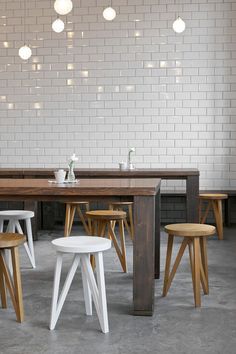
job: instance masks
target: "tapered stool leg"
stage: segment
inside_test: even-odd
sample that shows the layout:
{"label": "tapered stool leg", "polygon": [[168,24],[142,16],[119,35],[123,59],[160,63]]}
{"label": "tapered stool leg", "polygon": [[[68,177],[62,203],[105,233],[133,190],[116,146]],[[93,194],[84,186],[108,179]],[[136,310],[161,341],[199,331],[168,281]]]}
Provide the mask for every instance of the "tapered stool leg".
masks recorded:
{"label": "tapered stool leg", "polygon": [[165,271],[164,276],[163,293],[162,295],[163,297],[167,295],[167,286],[170,272],[171,260],[173,244],[173,238],[175,238],[171,235],[168,235],[168,240],[167,249],[166,258]]}
{"label": "tapered stool leg", "polygon": [[1,300],[2,308],[7,308],[7,297],[6,293],[5,280],[3,274],[3,270],[0,266],[0,288]]}
{"label": "tapered stool leg", "polygon": [[195,307],[200,307],[201,305],[200,286],[200,249],[199,238],[197,237],[195,237],[193,241],[194,262],[194,291]]}
{"label": "tapered stool leg", "polygon": [[15,292],[15,295],[17,307],[16,315],[18,323],[19,322],[23,322],[24,318],[23,298],[22,293],[21,277],[20,272],[19,256],[18,252],[18,248],[15,247],[11,249],[12,262],[13,268],[13,276]]}

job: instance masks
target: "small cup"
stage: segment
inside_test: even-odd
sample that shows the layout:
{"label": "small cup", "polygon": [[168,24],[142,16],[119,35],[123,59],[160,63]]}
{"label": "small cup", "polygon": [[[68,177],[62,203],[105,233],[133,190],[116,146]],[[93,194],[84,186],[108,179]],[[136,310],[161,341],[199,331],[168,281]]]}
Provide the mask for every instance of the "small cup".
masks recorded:
{"label": "small cup", "polygon": [[122,170],[126,170],[127,168],[127,163],[122,161],[122,162],[119,163],[119,169]]}
{"label": "small cup", "polygon": [[54,172],[55,178],[57,183],[63,183],[65,180],[66,175],[66,171],[62,170],[64,169],[59,169],[59,170]]}

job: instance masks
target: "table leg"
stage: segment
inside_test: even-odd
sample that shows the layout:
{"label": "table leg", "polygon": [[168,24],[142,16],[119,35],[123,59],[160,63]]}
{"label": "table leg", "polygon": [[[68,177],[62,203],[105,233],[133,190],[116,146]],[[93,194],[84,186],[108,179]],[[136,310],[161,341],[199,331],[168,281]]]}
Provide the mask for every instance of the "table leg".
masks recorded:
{"label": "table leg", "polygon": [[199,178],[198,174],[193,176],[188,176],[186,182],[186,189],[187,203],[186,207],[187,211],[187,222],[193,222],[198,223],[199,221],[198,209],[199,197]]}
{"label": "table leg", "polygon": [[[134,315],[149,316],[153,315],[154,299],[154,273],[155,251],[155,196],[134,196],[134,245],[133,250],[134,254],[133,261],[133,291]],[[156,216],[158,219],[159,215]]]}
{"label": "table leg", "polygon": [[161,200],[160,195],[160,190],[157,195],[155,197],[155,278],[158,279],[160,278],[160,223],[161,217],[160,212],[161,214],[161,208],[160,204]]}

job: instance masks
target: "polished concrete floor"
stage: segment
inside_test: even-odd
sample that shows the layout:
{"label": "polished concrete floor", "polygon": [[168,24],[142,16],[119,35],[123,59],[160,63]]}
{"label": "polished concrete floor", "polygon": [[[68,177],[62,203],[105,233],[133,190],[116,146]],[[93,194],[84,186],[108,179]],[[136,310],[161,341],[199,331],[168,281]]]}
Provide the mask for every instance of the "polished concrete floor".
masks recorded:
{"label": "polished concrete floor", "polygon": [[[161,261],[161,279],[156,281],[155,302],[155,312],[153,317],[135,317],[131,315],[132,303],[132,245],[128,240],[127,244],[130,273],[126,274],[122,273],[113,249],[105,253],[105,261],[107,297],[109,315],[110,333],[104,335],[100,330],[96,313],[91,317],[85,317],[80,274],[75,278],[55,330],[50,332],[48,328],[55,257],[50,241],[54,238],[62,235],[62,230],[48,233],[41,231],[39,241],[35,242],[37,266],[35,270],[31,270],[23,249],[20,253],[21,257],[25,313],[25,323],[19,324],[15,321],[15,317],[12,307],[6,310],[0,309],[0,353],[9,354],[19,353],[30,354],[37,353],[84,354],[96,353],[111,354],[143,354],[147,353],[174,354],[236,354],[236,228],[225,229],[225,241],[218,241],[215,237],[208,241],[210,289],[210,296],[202,296],[202,306],[199,310],[194,308],[191,279],[187,253],[185,256],[167,297],[162,299],[161,294],[166,245],[166,237],[162,234]],[[68,268],[70,259],[65,257],[64,276]],[[79,234],[83,231],[77,229],[73,232]],[[175,243],[175,252],[179,245]]]}

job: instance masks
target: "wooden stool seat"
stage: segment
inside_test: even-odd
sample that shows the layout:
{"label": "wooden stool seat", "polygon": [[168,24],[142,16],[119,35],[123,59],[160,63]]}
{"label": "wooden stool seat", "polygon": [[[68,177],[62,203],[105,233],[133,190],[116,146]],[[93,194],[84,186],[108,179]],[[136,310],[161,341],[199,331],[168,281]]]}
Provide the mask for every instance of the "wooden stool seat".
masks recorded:
{"label": "wooden stool seat", "polygon": [[124,220],[126,217],[126,212],[121,211],[107,210],[98,210],[94,211],[90,211],[86,213],[87,217],[91,218],[95,220],[105,220]]}
{"label": "wooden stool seat", "polygon": [[0,248],[9,248],[16,247],[22,244],[26,241],[26,239],[25,235],[13,233],[0,233]]}
{"label": "wooden stool seat", "polygon": [[129,201],[123,201],[125,202],[118,201],[117,202],[113,202],[109,204],[111,205],[118,206],[122,207],[123,206],[133,205],[133,202]]}
{"label": "wooden stool seat", "polygon": [[[87,218],[92,221],[91,230],[91,235],[97,235],[103,237],[105,236],[107,230],[108,237],[112,240],[117,254],[124,272],[127,272],[126,248],[125,245],[124,224],[124,220],[126,220],[126,212],[122,211],[112,210],[98,210],[86,212]],[[116,236],[114,227],[116,221],[119,225],[120,247]],[[94,259],[92,259],[92,263],[94,267]]]}
{"label": "wooden stool seat", "polygon": [[[206,238],[216,233],[216,230],[214,226],[202,224],[186,223],[182,224],[172,224],[165,226],[165,232],[168,233],[168,240],[166,260],[164,280],[163,291],[163,296],[166,296],[170,287],[187,245],[189,250],[190,265],[191,269],[195,303],[195,307],[201,307],[200,284],[201,284],[205,295],[209,293],[208,272]],[[183,238],[180,248],[172,269],[170,272],[173,243],[173,241],[175,236]]]}
{"label": "wooden stool seat", "polygon": [[211,225],[201,224],[187,223],[183,223],[185,224],[171,224],[164,227],[165,231],[170,235],[178,236],[183,237],[202,237],[209,236],[215,234],[215,227]]}
{"label": "wooden stool seat", "polygon": [[87,234],[88,236],[90,233],[91,226],[90,221],[86,222],[84,215],[81,209],[81,206],[85,206],[86,211],[89,211],[90,206],[88,201],[72,201],[66,203],[66,212],[65,219],[64,236],[68,237],[71,233],[71,231],[75,215],[75,211],[77,210],[78,215],[82,223]]}
{"label": "wooden stool seat", "polygon": [[202,199],[211,200],[220,200],[227,199],[228,197],[228,195],[226,194],[214,194],[210,193],[212,194],[201,194],[198,196]]}
{"label": "wooden stool seat", "polygon": [[76,205],[87,205],[85,204],[89,205],[89,202],[87,201],[71,201],[65,204]]}
{"label": "wooden stool seat", "polygon": [[124,208],[128,208],[129,223],[128,225],[127,217],[124,221],[125,226],[129,234],[132,241],[133,241],[134,237],[134,232],[133,213],[133,202],[129,201],[123,201],[125,202],[116,201],[118,202],[113,202],[109,204],[109,209],[114,210],[124,210]]}
{"label": "wooden stool seat", "polygon": [[[199,197],[199,221],[202,225],[203,224],[205,223],[210,210],[211,208],[213,211],[217,230],[218,238],[219,240],[223,240],[223,225],[222,204],[222,200],[224,200],[228,198],[228,194],[211,193],[207,193],[205,194],[200,194]],[[207,202],[207,206],[205,210],[204,214],[202,217],[203,205],[203,201]]]}
{"label": "wooden stool seat", "polygon": [[[15,233],[0,233],[0,291],[2,306],[3,308],[7,308],[7,296],[6,289],[8,289],[15,311],[18,323],[24,321],[24,311],[23,306],[22,291],[20,270],[18,250],[18,246],[22,244],[26,241],[26,237],[24,235]],[[11,253],[12,269],[13,277],[11,274],[6,263],[4,250],[9,249]]]}

